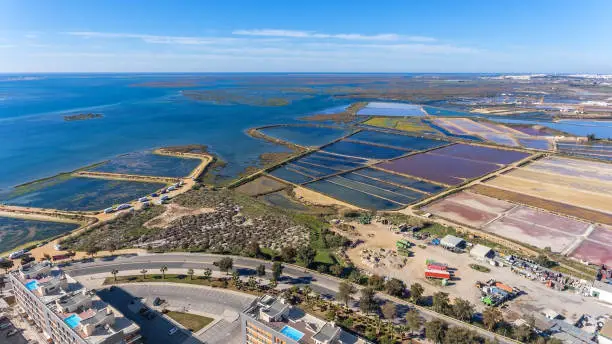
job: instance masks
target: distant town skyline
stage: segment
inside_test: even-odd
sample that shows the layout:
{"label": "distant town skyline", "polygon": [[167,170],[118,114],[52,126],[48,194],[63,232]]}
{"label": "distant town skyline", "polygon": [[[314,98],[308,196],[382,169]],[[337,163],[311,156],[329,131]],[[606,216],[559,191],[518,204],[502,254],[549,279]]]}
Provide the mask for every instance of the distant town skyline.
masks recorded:
{"label": "distant town skyline", "polygon": [[94,2],[25,0],[21,1],[0,0],[0,73],[41,72],[417,72],[588,73],[612,74],[612,45],[607,43],[612,32],[609,22],[612,3],[604,0],[576,2],[567,0],[527,2],[505,1],[435,1],[419,2],[397,1],[312,1],[296,2],[274,1],[176,2],[139,0],[127,2],[116,0]]}

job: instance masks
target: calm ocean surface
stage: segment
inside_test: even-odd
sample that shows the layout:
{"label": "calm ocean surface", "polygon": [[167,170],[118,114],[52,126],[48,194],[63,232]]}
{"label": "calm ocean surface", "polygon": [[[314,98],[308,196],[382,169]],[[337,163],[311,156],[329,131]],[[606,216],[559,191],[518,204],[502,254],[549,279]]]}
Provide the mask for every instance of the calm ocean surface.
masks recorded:
{"label": "calm ocean surface", "polygon": [[[136,87],[130,85],[146,82],[176,81],[177,75],[48,75],[30,80],[14,80],[13,76],[0,75],[0,180],[0,191],[5,191],[14,185],[68,171],[122,154],[163,146],[198,143],[208,145],[210,150],[229,164],[222,172],[223,176],[234,177],[247,166],[257,164],[259,155],[265,152],[285,151],[286,149],[248,136],[243,132],[248,128],[265,124],[297,122],[297,118],[327,108],[349,104],[347,100],[335,100],[328,96],[316,96],[294,101],[288,106],[273,107],[238,105],[220,105],[186,99],[179,91],[187,87],[170,88]],[[242,81],[239,76],[201,84],[193,89],[214,89],[218,87],[238,87]],[[105,118],[70,122],[64,121],[63,114],[102,113]]]}
{"label": "calm ocean surface", "polygon": [[[336,100],[327,95],[297,95],[289,106],[277,106],[221,105],[191,100],[181,95],[180,90],[231,88],[247,95],[269,94],[280,88],[300,87],[304,85],[285,83],[277,86],[278,78],[266,79],[266,75],[246,77],[240,74],[218,75],[165,75],[102,74],[73,75],[59,74],[22,78],[0,74],[0,193],[18,184],[68,171],[123,154],[169,145],[204,144],[229,164],[220,174],[233,178],[247,166],[257,165],[259,155],[265,152],[286,151],[286,148],[248,137],[244,132],[247,128],[266,124],[299,122],[296,118],[334,107],[340,109],[352,102],[347,100]],[[559,123],[543,122],[539,123],[580,135],[595,133],[601,137],[612,137],[612,122],[591,122],[563,121]],[[169,88],[163,87],[136,87],[132,85],[148,82],[156,82],[188,80],[198,79],[198,86]],[[104,118],[99,119],[65,122],[62,116],[89,112],[102,113]],[[521,120],[521,122],[536,123],[538,121]],[[278,91],[279,98],[285,96]]]}

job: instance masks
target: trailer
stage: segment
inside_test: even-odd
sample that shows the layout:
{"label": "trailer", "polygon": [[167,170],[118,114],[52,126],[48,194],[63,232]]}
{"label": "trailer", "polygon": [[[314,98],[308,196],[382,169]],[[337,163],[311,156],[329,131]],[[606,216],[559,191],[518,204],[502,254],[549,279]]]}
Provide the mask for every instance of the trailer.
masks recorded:
{"label": "trailer", "polygon": [[448,266],[448,264],[437,262],[435,260],[431,259],[426,259],[426,265],[435,265],[444,266]]}
{"label": "trailer", "polygon": [[447,271],[448,267],[446,265],[430,264],[428,265],[427,266],[427,270],[428,270]]}
{"label": "trailer", "polygon": [[513,288],[500,282],[496,282],[495,285],[496,287],[509,293],[513,293],[514,292]]}
{"label": "trailer", "polygon": [[449,272],[448,271],[432,270],[426,270],[425,273],[425,277],[427,278],[440,279],[450,279],[451,276]]}

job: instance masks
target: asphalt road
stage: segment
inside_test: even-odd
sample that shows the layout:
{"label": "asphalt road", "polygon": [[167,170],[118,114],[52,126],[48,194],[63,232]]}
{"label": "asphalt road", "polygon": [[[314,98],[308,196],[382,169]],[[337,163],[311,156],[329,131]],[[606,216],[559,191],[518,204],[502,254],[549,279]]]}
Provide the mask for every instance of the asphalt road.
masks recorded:
{"label": "asphalt road", "polygon": [[[146,269],[153,273],[159,271],[160,267],[165,265],[170,269],[200,269],[209,268],[217,270],[213,263],[225,256],[209,254],[169,253],[171,254],[152,254],[136,256],[98,259],[92,262],[84,263],[75,263],[62,267],[69,275],[80,276],[103,273],[110,273],[113,269],[122,270],[135,270]],[[283,282],[299,286],[310,285],[312,289],[325,297],[334,298],[340,281],[333,277],[302,268],[283,264]],[[429,309],[417,307],[423,318],[427,320],[434,318],[439,318],[454,326],[462,326],[470,328],[486,338],[497,338],[500,343],[519,343],[495,335],[490,332],[480,328],[468,325],[455,319],[441,315]],[[242,275],[255,274],[256,267],[261,264],[266,265],[266,271],[271,271],[271,262],[250,258],[232,256],[234,268]],[[402,300],[380,293],[376,296],[383,301],[394,302],[397,306],[400,317],[413,305]]]}
{"label": "asphalt road", "polygon": [[[159,255],[133,256],[128,258],[120,257],[112,259],[98,259],[91,263],[75,263],[62,267],[70,276],[79,276],[103,273],[109,273],[114,269],[121,271],[146,269],[151,273],[159,273],[160,266],[166,266],[170,269],[184,269],[186,274],[188,268],[200,270],[206,268],[218,270],[213,263],[219,260],[221,256],[193,254],[164,254]],[[335,280],[324,275],[315,276],[303,269],[284,265],[283,276],[279,282],[299,286],[310,285],[313,290],[325,297],[334,298],[339,283]],[[271,278],[272,263],[265,261],[240,257],[233,257],[233,266],[242,276],[255,275],[257,266],[263,263],[266,267],[267,277]]]}

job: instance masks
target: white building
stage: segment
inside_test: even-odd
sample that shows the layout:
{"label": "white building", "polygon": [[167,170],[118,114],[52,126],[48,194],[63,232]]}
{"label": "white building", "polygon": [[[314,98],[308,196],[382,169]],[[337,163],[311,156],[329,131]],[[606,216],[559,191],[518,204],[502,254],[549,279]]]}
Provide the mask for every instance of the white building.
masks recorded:
{"label": "white building", "polygon": [[469,253],[471,257],[472,257],[479,260],[485,260],[493,258],[495,254],[493,250],[490,248],[486,246],[479,244],[477,244],[471,249]]}
{"label": "white building", "polygon": [[608,320],[607,322],[599,332],[598,335],[598,343],[601,344],[612,344],[612,320]]}
{"label": "white building", "polygon": [[103,301],[93,292],[86,289],[59,269],[53,268],[47,260],[42,262],[28,264],[18,271],[9,274],[15,298],[22,315],[35,327],[40,331],[47,342],[57,344],[135,344],[141,342],[140,327],[125,317],[117,310]]}
{"label": "white building", "polygon": [[593,286],[591,288],[591,296],[596,297],[600,300],[604,302],[611,303],[612,305],[612,285],[598,281],[594,281]]}

